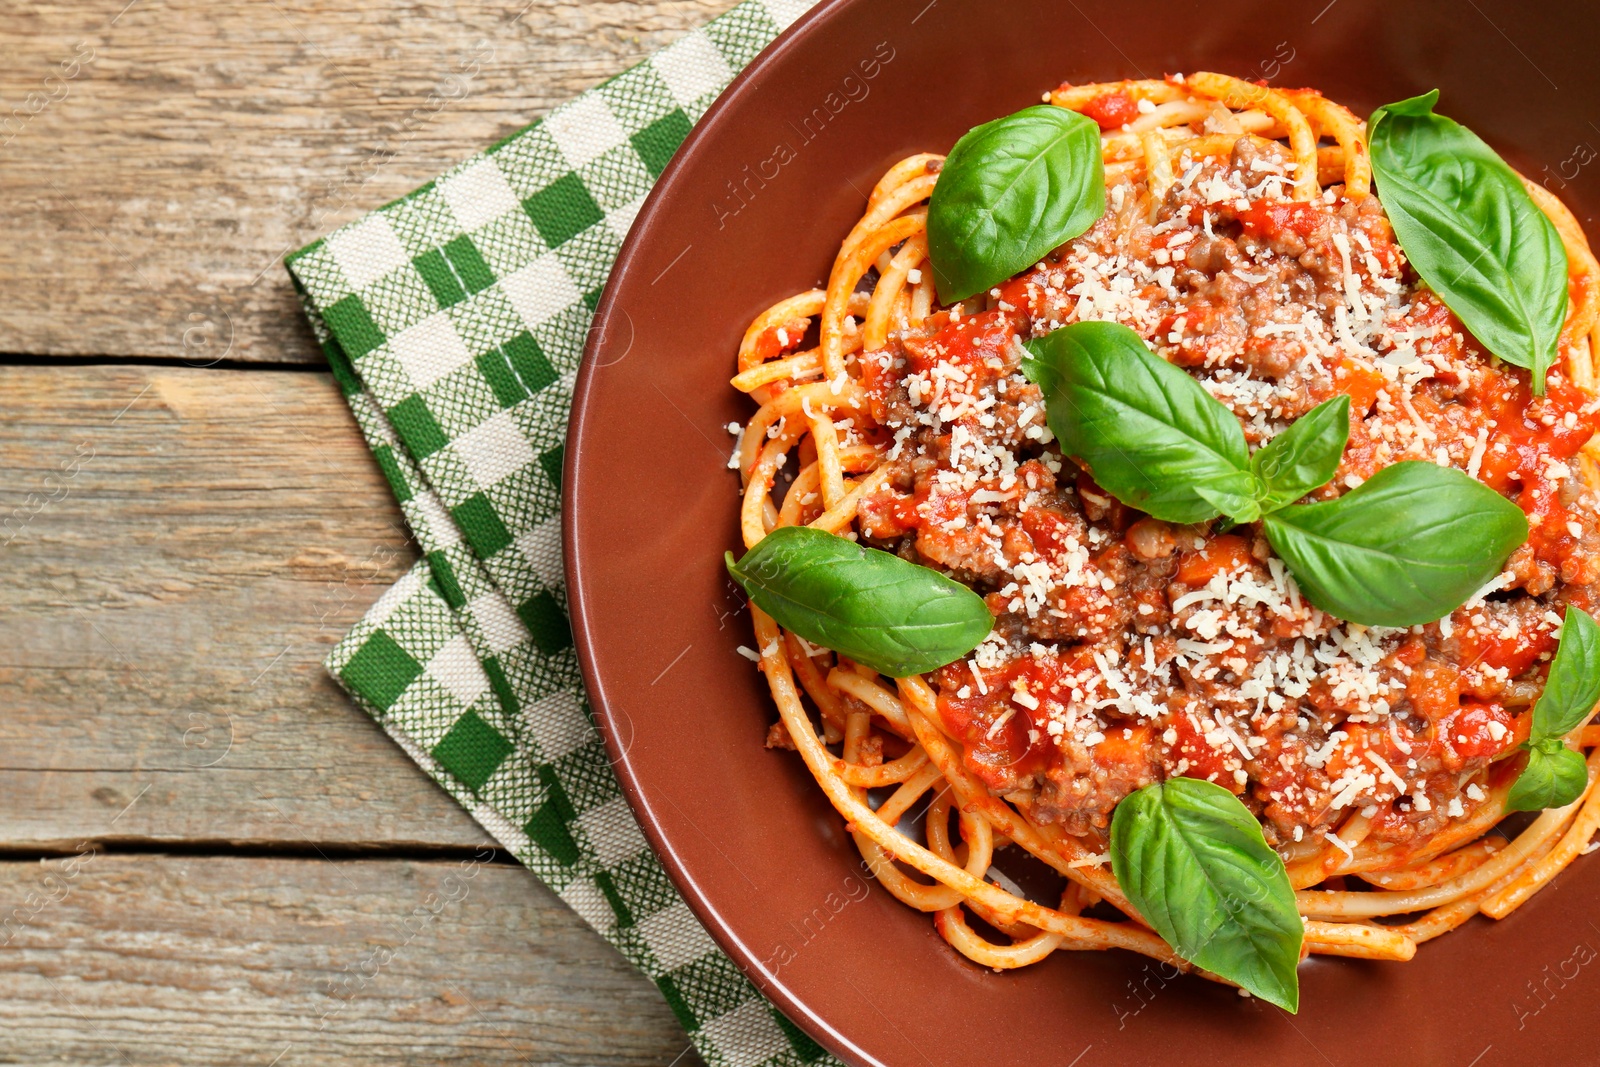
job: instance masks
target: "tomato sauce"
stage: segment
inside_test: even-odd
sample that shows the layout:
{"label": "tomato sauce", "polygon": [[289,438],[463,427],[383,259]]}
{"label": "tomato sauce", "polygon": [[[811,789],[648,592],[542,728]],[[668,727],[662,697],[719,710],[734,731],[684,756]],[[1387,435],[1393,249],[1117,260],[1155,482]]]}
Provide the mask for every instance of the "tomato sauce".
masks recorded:
{"label": "tomato sauce", "polygon": [[1016,338],[1016,326],[1012,316],[1000,309],[958,318],[950,318],[929,341],[906,345],[908,367],[914,372],[926,372],[939,363],[992,377],[1001,354]]}
{"label": "tomato sauce", "polygon": [[1055,750],[1042,714],[1013,700],[1018,684],[1043,708],[1047,702],[1065,703],[1061,681],[1073,668],[1082,669],[1087,653],[1079,661],[1022,657],[996,669],[968,668],[964,662],[941,669],[937,678],[940,690],[938,708],[946,729],[963,744],[967,766],[992,788],[1002,790],[1049,765]]}
{"label": "tomato sauce", "polygon": [[1570,514],[1562,502],[1561,483],[1566,480],[1567,461],[1572,459],[1600,426],[1600,417],[1590,410],[1590,400],[1581,390],[1562,381],[1551,382],[1544,398],[1533,398],[1524,377],[1490,376],[1469,401],[1480,410],[1483,425],[1491,428],[1492,443],[1485,451],[1478,477],[1493,489],[1515,494],[1518,503],[1529,517],[1530,543],[1537,557],[1559,568],[1577,546],[1578,538],[1569,531]]}
{"label": "tomato sauce", "polygon": [[1112,91],[1094,97],[1080,109],[1083,114],[1097,122],[1103,130],[1114,130],[1132,122],[1139,116],[1138,106],[1132,95],[1125,91]]}
{"label": "tomato sauce", "polygon": [[1521,715],[1514,715],[1500,703],[1468,701],[1438,724],[1434,740],[1443,752],[1445,769],[1456,772],[1470,760],[1495,757],[1518,746],[1527,739],[1531,723],[1531,711]]}
{"label": "tomato sauce", "polygon": [[1241,796],[1245,789],[1228,770],[1223,751],[1208,742],[1189,715],[1176,715],[1172,719],[1170,728],[1174,736],[1169,747],[1175,770],[1181,766],[1183,775],[1214,782]]}
{"label": "tomato sauce", "polygon": [[1204,586],[1217,574],[1233,571],[1248,566],[1251,558],[1247,544],[1242,537],[1232,534],[1221,534],[1207,540],[1202,548],[1183,553],[1180,558],[1177,580],[1192,588]]}
{"label": "tomato sauce", "polygon": [[1271,240],[1291,234],[1304,238],[1312,237],[1323,224],[1324,214],[1314,204],[1299,202],[1280,202],[1263,200],[1251,204],[1249,208],[1239,213],[1237,217],[1245,233]]}

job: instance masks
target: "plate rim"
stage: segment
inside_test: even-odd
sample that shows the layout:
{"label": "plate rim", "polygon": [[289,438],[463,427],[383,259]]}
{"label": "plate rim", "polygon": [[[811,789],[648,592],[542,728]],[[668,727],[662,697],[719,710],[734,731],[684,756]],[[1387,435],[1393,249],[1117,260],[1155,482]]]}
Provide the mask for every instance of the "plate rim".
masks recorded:
{"label": "plate rim", "polygon": [[616,257],[590,325],[575,383],[565,443],[561,488],[563,568],[575,646],[584,684],[612,767],[635,819],[678,893],[712,939],[762,995],[773,1001],[782,1013],[835,1056],[871,1067],[890,1067],[855,1044],[807,1004],[777,976],[766,972],[759,955],[743,942],[712,905],[672,846],[616,733],[604,682],[596,667],[590,644],[594,630],[589,601],[579,578],[584,554],[577,532],[581,496],[577,488],[584,477],[584,456],[576,446],[588,423],[588,400],[595,389],[599,354],[605,347],[621,281],[633,273],[633,255],[648,241],[658,217],[669,208],[689,159],[721,115],[749,95],[766,68],[823,28],[836,14],[867,0],[822,0],[792,23],[743,67],[695,124],[646,197]]}

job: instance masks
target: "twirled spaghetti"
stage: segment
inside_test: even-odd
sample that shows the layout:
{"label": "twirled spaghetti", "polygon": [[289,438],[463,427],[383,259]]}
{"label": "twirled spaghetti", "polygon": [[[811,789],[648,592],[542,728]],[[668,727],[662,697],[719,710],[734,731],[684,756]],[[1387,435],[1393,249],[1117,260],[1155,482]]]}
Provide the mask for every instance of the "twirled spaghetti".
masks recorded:
{"label": "twirled spaghetti", "polygon": [[[782,718],[768,743],[798,750],[884,888],[926,913],[953,948],[986,967],[1023,967],[1060,949],[1125,948],[1189,969],[1136,914],[1106,862],[1108,819],[1117,801],[1148,781],[1183,774],[1219,782],[1246,800],[1288,868],[1312,953],[1398,960],[1478,913],[1502,919],[1582,852],[1600,823],[1600,729],[1580,726],[1568,740],[1587,755],[1588,783],[1576,803],[1542,813],[1514,838],[1495,836],[1563,607],[1600,601],[1600,499],[1595,447],[1600,269],[1575,218],[1540,185],[1524,184],[1560,234],[1569,261],[1569,313],[1547,395],[1531,397],[1527,375],[1491,359],[1408,268],[1373,193],[1363,122],[1311,90],[1278,90],[1213,73],[1058,88],[1045,99],[1100,123],[1108,209],[1099,224],[986,296],[941,307],[927,259],[927,203],[940,177],[941,156],[916,154],[887,171],[839,251],[826,287],[785,298],[757,317],[743,336],[734,385],[758,403],[734,453],[744,486],[740,523],[747,549],[778,527],[803,524],[866,541],[951,574],[986,595],[997,629],[971,656],[927,676],[892,680],[784,631],[752,604],[758,656]],[[1305,602],[1259,536],[1218,526],[1174,527],[1126,510],[1053,446],[1037,391],[1016,371],[1017,340],[1084,318],[1121,321],[1232,409],[1257,445],[1326,397],[1352,396],[1351,439],[1328,499],[1403,458],[1455,466],[1519,502],[1535,532],[1491,586],[1440,622],[1396,631],[1339,622]],[[1019,897],[991,865],[1003,848],[1020,848],[1068,880],[1056,907]],[[920,843],[899,824],[924,807]]]}

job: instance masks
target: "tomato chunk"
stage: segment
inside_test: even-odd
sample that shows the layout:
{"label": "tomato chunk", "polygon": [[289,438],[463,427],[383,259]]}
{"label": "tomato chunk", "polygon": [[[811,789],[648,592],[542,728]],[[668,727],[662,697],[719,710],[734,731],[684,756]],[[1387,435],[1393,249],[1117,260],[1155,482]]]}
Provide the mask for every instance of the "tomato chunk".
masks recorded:
{"label": "tomato chunk", "polygon": [[1095,97],[1082,106],[1081,113],[1097,122],[1104,130],[1116,129],[1135,120],[1139,114],[1137,103],[1127,91],[1112,91]]}
{"label": "tomato chunk", "polygon": [[1251,559],[1248,546],[1242,537],[1231,534],[1225,534],[1213,538],[1201,549],[1184,553],[1180,560],[1177,579],[1192,587],[1205,586],[1217,573],[1226,573],[1248,565]]}

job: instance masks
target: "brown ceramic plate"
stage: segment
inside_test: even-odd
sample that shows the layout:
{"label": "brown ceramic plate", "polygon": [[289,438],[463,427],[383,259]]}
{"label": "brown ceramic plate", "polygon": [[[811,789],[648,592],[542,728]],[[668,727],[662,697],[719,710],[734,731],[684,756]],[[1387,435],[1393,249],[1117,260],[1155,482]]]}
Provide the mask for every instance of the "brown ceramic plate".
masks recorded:
{"label": "brown ceramic plate", "polygon": [[1504,923],[1477,919],[1401,964],[1319,959],[1304,964],[1298,1017],[1197,979],[1167,980],[1158,966],[1124,953],[1058,953],[1033,968],[998,975],[974,966],[944,945],[929,920],[869,884],[839,820],[796,756],[761,747],[775,712],[760,675],[733,650],[751,642],[747,615],[722,569],[722,550],[739,545],[728,422],[747,420],[750,403],[727,385],[740,336],[752,317],[780,297],[823,283],[839,242],[863,208],[866,193],[889,164],[917,150],[945,151],[968,127],[1032,103],[1061,80],[1102,80],[1206,69],[1318,88],[1359,112],[1439,86],[1444,112],[1465,122],[1565,198],[1595,235],[1590,209],[1600,201],[1600,22],[1584,2],[1515,4],[1501,0],[1244,0],[1117,2],[1026,0],[838,0],[812,12],[755,60],[699,124],[646,203],[610,277],[578,385],[567,451],[565,536],[576,633],[590,693],[633,810],[689,905],[741,968],[805,1031],[848,1060],[869,1064],[1154,1063],[1496,1064],[1600,1062],[1591,1034],[1600,936],[1600,860],[1581,861]]}

